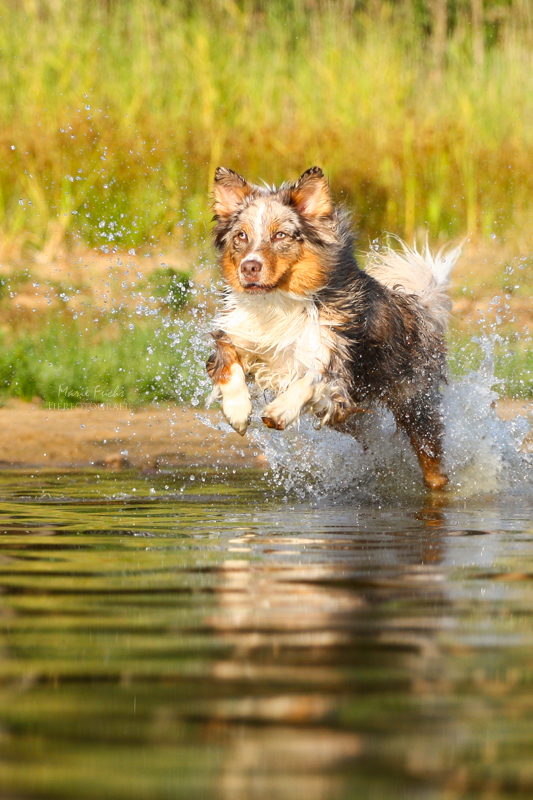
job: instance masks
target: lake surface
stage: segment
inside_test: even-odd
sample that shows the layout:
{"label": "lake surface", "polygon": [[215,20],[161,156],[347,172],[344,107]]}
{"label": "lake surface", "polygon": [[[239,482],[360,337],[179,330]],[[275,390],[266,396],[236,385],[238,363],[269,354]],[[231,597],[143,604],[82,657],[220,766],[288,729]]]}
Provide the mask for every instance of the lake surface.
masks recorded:
{"label": "lake surface", "polygon": [[340,495],[299,499],[285,493],[268,472],[188,469],[169,474],[0,472],[0,799],[59,798],[289,800],[510,798],[533,796],[533,493],[526,487],[467,498],[451,491],[436,499],[423,491],[388,502]]}

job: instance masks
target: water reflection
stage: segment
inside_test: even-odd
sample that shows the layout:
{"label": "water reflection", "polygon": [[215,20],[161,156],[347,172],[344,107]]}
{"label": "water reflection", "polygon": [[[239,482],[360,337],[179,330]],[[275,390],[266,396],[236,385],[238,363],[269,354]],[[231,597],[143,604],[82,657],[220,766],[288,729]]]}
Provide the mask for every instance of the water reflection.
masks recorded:
{"label": "water reflection", "polygon": [[529,500],[488,498],[467,504],[451,499],[387,508],[356,506],[348,502],[292,503],[268,494],[264,475],[245,473],[236,476],[182,472],[172,476],[94,475],[0,476],[0,764],[0,797],[215,798],[241,800],[272,798],[435,798],[528,797],[533,789],[531,702],[531,628],[533,543]]}

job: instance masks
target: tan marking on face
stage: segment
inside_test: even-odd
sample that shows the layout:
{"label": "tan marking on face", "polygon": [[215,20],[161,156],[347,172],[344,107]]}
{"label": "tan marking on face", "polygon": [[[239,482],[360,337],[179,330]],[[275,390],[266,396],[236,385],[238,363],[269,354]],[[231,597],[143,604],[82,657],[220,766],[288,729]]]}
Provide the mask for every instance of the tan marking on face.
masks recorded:
{"label": "tan marking on face", "polygon": [[304,248],[302,258],[294,264],[290,266],[282,277],[279,283],[279,288],[291,293],[305,295],[313,292],[323,287],[326,282],[327,276],[323,266],[317,256],[305,249]]}
{"label": "tan marking on face", "polygon": [[[234,227],[233,237],[221,259],[223,276],[232,289],[238,292],[252,292],[271,291],[276,288],[304,296],[314,292],[325,284],[327,276],[319,258],[294,236],[297,229],[297,219],[293,210],[274,198],[259,197],[244,209]],[[242,276],[241,265],[246,260],[257,260],[263,265],[258,282],[249,282]],[[240,243],[237,239],[239,231],[244,231],[247,236],[246,244]],[[279,239],[275,235],[281,231],[287,236]]]}
{"label": "tan marking on face", "polygon": [[233,261],[228,251],[223,254],[221,261],[221,266],[223,277],[230,286],[237,291],[241,292],[245,290],[240,283],[238,273],[238,266]]}
{"label": "tan marking on face", "polygon": [[[271,289],[278,288],[291,293],[302,295],[307,295],[320,289],[326,282],[327,276],[323,266],[317,256],[304,248],[302,256],[296,262],[277,254],[268,245],[257,249],[263,264],[263,270],[261,276],[261,284]],[[241,285],[239,274],[240,260],[236,265],[227,251],[223,256],[221,261],[223,277],[234,290],[245,293],[246,289]]]}

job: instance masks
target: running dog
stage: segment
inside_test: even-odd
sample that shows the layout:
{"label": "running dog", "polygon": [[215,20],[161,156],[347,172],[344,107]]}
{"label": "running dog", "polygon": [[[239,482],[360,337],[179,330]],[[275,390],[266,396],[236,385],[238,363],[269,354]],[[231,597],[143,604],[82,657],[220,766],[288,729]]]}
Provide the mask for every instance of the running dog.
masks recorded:
{"label": "running dog", "polygon": [[217,168],[214,185],[214,238],[227,288],[222,309],[215,318],[214,350],[206,365],[214,386],[210,399],[221,399],[222,411],[231,426],[244,436],[253,410],[247,378],[252,379],[260,390],[271,390],[276,396],[262,411],[262,422],[269,427],[282,431],[297,422],[305,410],[315,415],[324,424],[350,427],[350,417],[379,403],[391,410],[398,426],[407,433],[419,461],[425,483],[430,489],[441,489],[449,482],[443,467],[443,429],[440,386],[445,379],[445,333],[451,302],[445,292],[459,249],[433,256],[427,247],[421,252],[402,244],[399,253],[389,248],[371,253],[367,270],[360,270],[353,255],[354,239],[347,212],[332,203],[329,185],[320,167],[311,167],[296,182],[283,184],[279,189],[253,185],[231,169]]}

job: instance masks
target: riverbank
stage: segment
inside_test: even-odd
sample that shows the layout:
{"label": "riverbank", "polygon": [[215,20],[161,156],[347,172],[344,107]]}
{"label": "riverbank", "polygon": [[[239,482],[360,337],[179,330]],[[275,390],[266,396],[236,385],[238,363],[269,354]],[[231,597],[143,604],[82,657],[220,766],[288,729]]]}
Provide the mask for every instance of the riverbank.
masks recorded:
{"label": "riverbank", "polygon": [[[105,469],[124,469],[129,467],[147,471],[171,469],[182,466],[260,467],[265,465],[265,458],[250,439],[229,431],[219,411],[170,406],[166,407],[151,406],[140,409],[131,409],[125,404],[86,404],[81,407],[59,410],[40,403],[29,403],[12,399],[0,411],[0,428],[2,435],[0,446],[0,468],[52,468],[101,467]],[[518,414],[526,416],[533,425],[533,402],[514,400],[501,400],[496,411],[501,418],[510,419]],[[533,445],[529,435],[525,444],[528,449]]]}
{"label": "riverbank", "polygon": [[143,470],[159,470],[188,465],[205,466],[219,465],[229,467],[263,465],[262,456],[256,456],[257,449],[247,438],[226,430],[220,412],[177,407],[163,407],[151,406],[140,409],[132,409],[123,403],[93,404],[80,404],[80,408],[60,409],[48,408],[49,404],[33,403],[12,399],[0,411],[0,428],[2,435],[0,446],[0,468],[63,468],[101,466],[108,469],[135,468]]}

